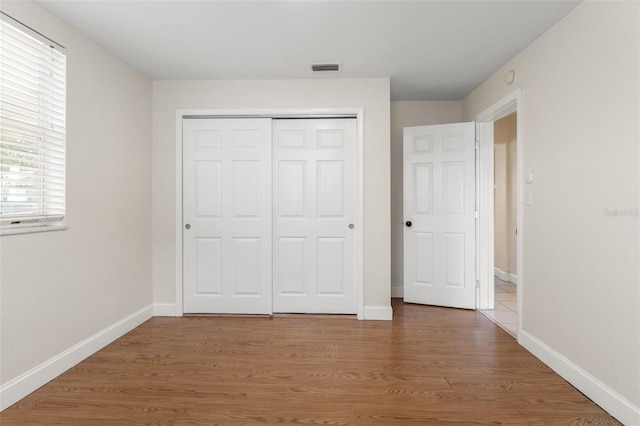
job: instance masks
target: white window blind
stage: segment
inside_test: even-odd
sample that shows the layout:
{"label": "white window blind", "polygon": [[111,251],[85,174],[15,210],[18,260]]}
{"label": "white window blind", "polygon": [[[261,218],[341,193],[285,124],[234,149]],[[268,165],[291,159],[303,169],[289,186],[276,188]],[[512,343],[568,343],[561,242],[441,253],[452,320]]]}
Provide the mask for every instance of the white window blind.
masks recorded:
{"label": "white window blind", "polygon": [[62,220],[65,213],[66,85],[66,56],[62,47],[0,12],[0,229],[53,224]]}

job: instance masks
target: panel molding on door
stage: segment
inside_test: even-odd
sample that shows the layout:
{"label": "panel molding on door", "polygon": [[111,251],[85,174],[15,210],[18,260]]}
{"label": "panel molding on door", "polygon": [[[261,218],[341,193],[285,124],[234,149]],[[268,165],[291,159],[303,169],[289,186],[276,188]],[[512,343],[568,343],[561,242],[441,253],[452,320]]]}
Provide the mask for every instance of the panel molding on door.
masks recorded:
{"label": "panel molding on door", "polygon": [[273,312],[356,314],[356,232],[352,225],[356,223],[356,119],[276,119],[274,123],[274,271]]}
{"label": "panel molding on door", "polygon": [[404,202],[403,211],[405,223],[404,230],[404,302],[475,309],[475,237],[475,123],[458,123],[445,125],[410,127],[404,129]]}
{"label": "panel molding on door", "polygon": [[270,314],[272,310],[272,205],[271,118],[236,118],[232,119],[183,119],[183,309],[185,313],[221,313]]}

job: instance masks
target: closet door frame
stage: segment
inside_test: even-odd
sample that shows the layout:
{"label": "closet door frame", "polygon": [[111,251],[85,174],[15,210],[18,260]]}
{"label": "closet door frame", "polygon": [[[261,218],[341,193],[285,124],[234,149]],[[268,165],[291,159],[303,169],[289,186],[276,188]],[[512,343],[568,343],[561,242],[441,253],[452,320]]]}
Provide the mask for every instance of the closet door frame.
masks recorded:
{"label": "closet door frame", "polygon": [[364,320],[364,295],[363,282],[364,264],[363,193],[363,150],[364,142],[363,138],[364,108],[329,108],[327,109],[180,109],[176,111],[175,159],[175,215],[176,261],[175,292],[175,316],[183,316],[183,287],[184,283],[183,252],[183,153],[183,119],[189,117],[230,118],[323,118],[352,117],[356,118],[356,219],[355,223],[356,239],[356,313],[359,320]]}

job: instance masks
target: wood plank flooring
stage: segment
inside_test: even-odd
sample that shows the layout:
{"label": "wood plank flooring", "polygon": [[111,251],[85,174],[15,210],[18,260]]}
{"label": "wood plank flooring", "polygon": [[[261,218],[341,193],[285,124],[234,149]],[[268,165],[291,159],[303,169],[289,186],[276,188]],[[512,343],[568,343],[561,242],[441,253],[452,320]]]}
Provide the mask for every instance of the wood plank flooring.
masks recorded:
{"label": "wood plank flooring", "polygon": [[394,321],[358,321],[346,317],[326,318],[295,316],[249,318],[217,317],[153,318],[123,337],[0,414],[0,424],[5,425],[337,425],[345,426],[410,425],[500,425],[594,425],[619,424],[614,419],[517,344],[513,338],[478,312],[406,304],[394,299]]}

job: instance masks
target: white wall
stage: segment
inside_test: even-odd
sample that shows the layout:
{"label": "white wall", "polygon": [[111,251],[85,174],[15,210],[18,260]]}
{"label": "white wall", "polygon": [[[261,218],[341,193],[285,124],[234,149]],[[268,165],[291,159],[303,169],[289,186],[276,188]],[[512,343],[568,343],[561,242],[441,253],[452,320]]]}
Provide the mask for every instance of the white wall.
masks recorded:
{"label": "white wall", "polygon": [[458,101],[393,101],[391,105],[391,247],[391,281],[393,297],[402,297],[403,293],[403,158],[403,128],[413,126],[454,123],[461,121],[462,104]]}
{"label": "white wall", "polygon": [[507,146],[508,155],[507,157],[508,171],[507,175],[508,197],[507,207],[508,223],[507,236],[508,234],[508,267],[509,277],[512,282],[517,283],[517,268],[517,112],[505,118],[510,121],[510,137]]}
{"label": "white wall", "polygon": [[386,307],[390,310],[390,267],[389,140],[390,127],[389,120],[390,88],[388,79],[327,79],[323,80],[157,81],[153,83],[153,272],[154,300],[157,304],[170,307],[175,304],[176,270],[175,209],[175,149],[176,144],[175,125],[177,109],[261,109],[306,108],[364,108],[364,304],[373,307]]}
{"label": "white wall", "polygon": [[[533,205],[524,207],[523,229],[524,249],[524,271],[518,271],[518,280],[523,286],[521,342],[572,381],[586,394],[627,424],[640,424],[640,228],[638,214],[639,203],[640,31],[640,4],[636,2],[584,2],[463,100],[463,117],[468,120],[518,87],[522,87],[522,112],[525,168],[534,169]],[[512,87],[504,84],[504,74],[511,69],[516,71],[517,79]]]}
{"label": "white wall", "polygon": [[[504,143],[500,143],[501,126],[499,124],[501,120],[495,122],[494,131],[494,265],[495,269],[504,272],[508,272],[508,264],[509,244],[507,236],[507,222],[508,218],[507,211],[507,161],[508,153],[507,148],[508,144]],[[503,275],[500,279],[504,279]]]}
{"label": "white wall", "polygon": [[494,122],[494,184],[495,188],[494,195],[494,267],[503,273],[500,278],[504,280],[511,280],[517,275],[516,254],[516,132],[517,125],[515,113]]}
{"label": "white wall", "polygon": [[151,272],[151,82],[33,2],[2,1],[2,11],[65,46],[67,50],[67,230],[61,231],[0,237],[0,279],[1,319],[0,382],[4,404],[17,394],[13,391],[31,370],[57,355],[128,316],[147,308],[149,315],[152,301]]}

